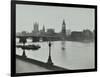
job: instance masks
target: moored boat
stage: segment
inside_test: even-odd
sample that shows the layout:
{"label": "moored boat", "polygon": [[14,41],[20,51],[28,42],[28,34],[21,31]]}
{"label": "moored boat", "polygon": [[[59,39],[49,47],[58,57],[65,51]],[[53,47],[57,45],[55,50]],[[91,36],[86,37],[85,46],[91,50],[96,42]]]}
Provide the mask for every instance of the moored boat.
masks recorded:
{"label": "moored boat", "polygon": [[38,45],[23,45],[25,46],[21,45],[16,45],[17,48],[20,48],[29,50],[33,49],[31,50],[36,50],[40,48],[40,46]]}

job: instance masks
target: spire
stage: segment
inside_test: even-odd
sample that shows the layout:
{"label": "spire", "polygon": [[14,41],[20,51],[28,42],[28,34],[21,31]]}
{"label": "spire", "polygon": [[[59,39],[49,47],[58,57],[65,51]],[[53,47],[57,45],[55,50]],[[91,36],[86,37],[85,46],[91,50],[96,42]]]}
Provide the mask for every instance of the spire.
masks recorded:
{"label": "spire", "polygon": [[43,32],[45,32],[45,26],[43,24]]}
{"label": "spire", "polygon": [[63,26],[66,25],[65,21],[64,19],[62,24]]}

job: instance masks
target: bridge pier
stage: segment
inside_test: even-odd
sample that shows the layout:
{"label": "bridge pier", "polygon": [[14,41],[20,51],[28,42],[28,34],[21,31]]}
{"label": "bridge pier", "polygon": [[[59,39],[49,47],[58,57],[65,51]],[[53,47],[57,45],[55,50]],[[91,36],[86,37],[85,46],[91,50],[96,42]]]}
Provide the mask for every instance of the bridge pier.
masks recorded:
{"label": "bridge pier", "polygon": [[43,39],[43,41],[48,41],[48,38],[46,37],[42,37]]}
{"label": "bridge pier", "polygon": [[40,38],[38,37],[34,37],[33,39],[32,37],[32,42],[39,42]]}
{"label": "bridge pier", "polygon": [[19,43],[26,43],[27,41],[25,37],[21,37],[20,39],[19,37]]}

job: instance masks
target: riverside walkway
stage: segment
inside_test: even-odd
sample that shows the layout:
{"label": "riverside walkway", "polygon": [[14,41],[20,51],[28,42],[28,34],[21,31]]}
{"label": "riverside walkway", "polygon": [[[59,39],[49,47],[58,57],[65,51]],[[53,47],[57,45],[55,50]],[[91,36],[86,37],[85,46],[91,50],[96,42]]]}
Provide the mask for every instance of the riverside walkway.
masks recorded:
{"label": "riverside walkway", "polygon": [[55,71],[59,71],[59,70],[61,71],[68,70],[54,65],[50,65],[46,63],[45,63],[35,60],[23,57],[24,56],[20,56],[16,55],[16,73],[22,73],[35,72],[42,72]]}
{"label": "riverside walkway", "polygon": [[27,62],[24,61],[17,58],[16,61],[16,73],[21,73],[34,72],[38,72],[49,71],[51,71],[47,69],[34,64]]}

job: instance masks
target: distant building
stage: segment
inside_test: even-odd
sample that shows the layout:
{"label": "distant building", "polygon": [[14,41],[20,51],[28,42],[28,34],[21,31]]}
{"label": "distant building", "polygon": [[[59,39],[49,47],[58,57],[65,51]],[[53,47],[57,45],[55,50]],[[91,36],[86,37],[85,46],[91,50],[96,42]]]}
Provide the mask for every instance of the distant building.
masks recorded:
{"label": "distant building", "polygon": [[65,20],[63,20],[61,33],[64,35],[66,35],[66,25]]}
{"label": "distant building", "polygon": [[83,34],[86,40],[87,39],[93,39],[94,35],[93,32],[87,29],[85,30],[83,30]]}
{"label": "distant building", "polygon": [[83,32],[79,31],[73,31],[71,34],[71,40],[78,41],[83,40],[84,39]]}
{"label": "distant building", "polygon": [[39,31],[40,34],[44,34],[45,32],[45,27],[44,24],[42,30]]}
{"label": "distant building", "polygon": [[43,24],[43,28],[42,31],[45,32],[45,26]]}
{"label": "distant building", "polygon": [[23,35],[27,35],[27,32],[26,31],[22,31],[21,34]]}
{"label": "distant building", "polygon": [[55,32],[55,30],[51,28],[52,29],[47,29],[47,33],[50,34],[54,34]]}
{"label": "distant building", "polygon": [[39,25],[36,21],[33,27],[34,27],[33,31],[34,29],[34,32],[38,32],[39,30]]}
{"label": "distant building", "polygon": [[70,36],[71,35],[71,31],[72,30],[68,29],[66,31],[66,36]]}
{"label": "distant building", "polygon": [[93,40],[93,32],[89,31],[91,30],[85,29],[87,30],[79,31],[73,31],[71,34],[71,40],[77,41],[88,40]]}
{"label": "distant building", "polygon": [[35,35],[39,35],[39,25],[36,21],[33,26],[33,29],[32,34]]}

